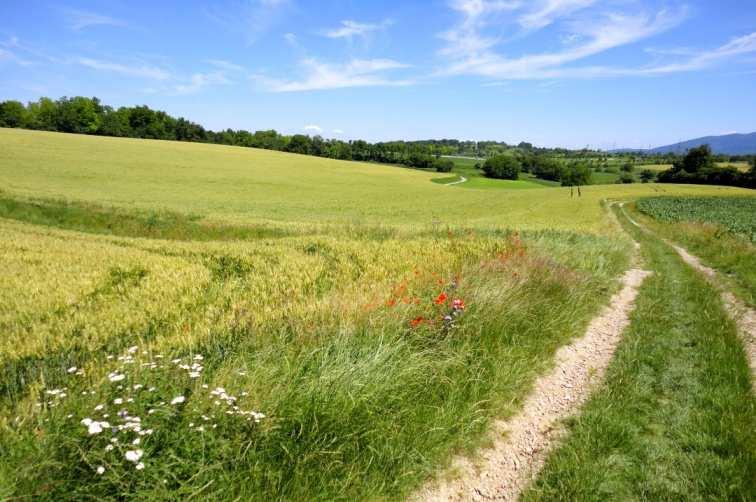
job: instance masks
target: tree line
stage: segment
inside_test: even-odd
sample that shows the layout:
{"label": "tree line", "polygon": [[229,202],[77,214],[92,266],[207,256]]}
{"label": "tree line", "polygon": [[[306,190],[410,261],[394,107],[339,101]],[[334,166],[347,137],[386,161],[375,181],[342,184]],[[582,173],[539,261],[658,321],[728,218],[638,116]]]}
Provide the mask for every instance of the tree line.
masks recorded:
{"label": "tree line", "polygon": [[122,107],[116,108],[102,104],[98,98],[75,96],[54,100],[44,97],[25,105],[18,101],[11,100],[0,102],[0,127],[6,127],[108,136],[200,142],[275,150],[337,159],[397,164],[418,168],[450,172],[454,163],[441,155],[489,155],[510,147],[502,142],[479,142],[452,140],[400,141],[369,143],[362,140],[344,141],[300,134],[288,135],[281,134],[274,130],[249,131],[228,129],[220,131],[212,131],[182,117],[176,118],[163,111],[154,110],[146,106]]}
{"label": "tree line", "polygon": [[489,158],[481,165],[475,166],[481,168],[488,178],[517,180],[521,172],[528,172],[541,179],[558,182],[563,186],[577,187],[578,195],[581,195],[580,187],[591,183],[593,170],[585,160],[576,160],[562,161],[548,154],[536,153],[531,150],[522,150],[518,149],[505,154],[499,154]]}
{"label": "tree line", "polygon": [[658,182],[671,183],[680,183],[726,185],[756,188],[756,157],[750,157],[751,167],[747,172],[742,172],[732,166],[720,167],[716,165],[716,159],[708,145],[703,145],[690,149],[685,156],[675,161],[671,169],[661,172],[658,177]]}

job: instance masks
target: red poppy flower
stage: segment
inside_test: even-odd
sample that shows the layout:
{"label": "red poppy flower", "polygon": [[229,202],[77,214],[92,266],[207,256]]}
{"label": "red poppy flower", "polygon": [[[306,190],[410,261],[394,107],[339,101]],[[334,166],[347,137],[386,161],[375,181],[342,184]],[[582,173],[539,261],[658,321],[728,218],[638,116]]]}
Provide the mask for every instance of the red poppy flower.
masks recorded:
{"label": "red poppy flower", "polygon": [[448,297],[447,296],[445,292],[441,292],[435,300],[435,304],[440,305],[445,303]]}
{"label": "red poppy flower", "polygon": [[413,329],[414,328],[420,325],[425,322],[425,320],[421,315],[420,317],[410,320],[410,325]]}
{"label": "red poppy flower", "polygon": [[396,300],[392,298],[387,301],[387,306],[390,307],[394,307],[396,304]]}
{"label": "red poppy flower", "polygon": [[452,303],[452,307],[456,310],[464,310],[465,308],[465,304],[463,300],[461,299],[454,299]]}

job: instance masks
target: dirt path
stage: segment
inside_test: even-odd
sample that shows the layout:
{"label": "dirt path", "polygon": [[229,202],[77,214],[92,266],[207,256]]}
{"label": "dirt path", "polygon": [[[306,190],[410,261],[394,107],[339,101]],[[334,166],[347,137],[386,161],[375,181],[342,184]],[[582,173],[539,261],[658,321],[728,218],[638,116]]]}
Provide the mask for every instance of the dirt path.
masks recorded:
{"label": "dirt path", "polygon": [[450,186],[467,182],[469,180],[465,177],[460,175],[460,180],[453,182],[445,184],[445,186]]}
{"label": "dirt path", "polygon": [[633,267],[622,277],[622,289],[611,300],[598,317],[594,318],[583,336],[556,352],[554,370],[539,378],[520,412],[509,420],[496,422],[493,429],[493,446],[478,453],[476,461],[461,457],[453,461],[452,472],[457,473],[457,478],[430,484],[422,489],[413,499],[431,501],[468,500],[514,500],[541,469],[549,452],[564,433],[560,421],[575,413],[587,398],[595,383],[600,381],[612,357],[623,331],[629,323],[629,315],[641,284],[650,272]]}
{"label": "dirt path", "polygon": [[[725,307],[731,318],[735,321],[744,346],[752,377],[752,388],[756,393],[756,311],[748,307],[723,287],[715,270],[703,264],[699,258],[691,254],[685,249],[666,239],[661,238],[664,242],[673,248],[683,260],[687,264],[705,276],[708,281],[720,292]],[[620,206],[624,215],[632,224],[645,232],[652,233],[649,229],[632,219],[625,210],[623,201]]]}
{"label": "dirt path", "polygon": [[736,323],[743,342],[751,371],[753,388],[756,393],[756,312],[745,305],[731,293],[722,287],[717,277],[717,272],[713,269],[704,265],[699,258],[691,254],[685,249],[667,241],[687,264],[701,273],[708,279],[710,283],[720,291],[724,304],[729,315]]}

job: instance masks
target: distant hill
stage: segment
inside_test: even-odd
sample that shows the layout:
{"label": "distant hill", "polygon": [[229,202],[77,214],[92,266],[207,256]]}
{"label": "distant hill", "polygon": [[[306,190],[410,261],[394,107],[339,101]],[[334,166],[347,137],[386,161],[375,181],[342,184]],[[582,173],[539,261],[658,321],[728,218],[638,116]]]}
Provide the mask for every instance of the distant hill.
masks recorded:
{"label": "distant hill", "polygon": [[707,143],[715,154],[739,155],[750,154],[756,154],[756,132],[748,134],[732,134],[717,136],[711,136],[703,137],[665,146],[654,148],[645,152],[656,154],[671,153],[683,153],[690,149]]}

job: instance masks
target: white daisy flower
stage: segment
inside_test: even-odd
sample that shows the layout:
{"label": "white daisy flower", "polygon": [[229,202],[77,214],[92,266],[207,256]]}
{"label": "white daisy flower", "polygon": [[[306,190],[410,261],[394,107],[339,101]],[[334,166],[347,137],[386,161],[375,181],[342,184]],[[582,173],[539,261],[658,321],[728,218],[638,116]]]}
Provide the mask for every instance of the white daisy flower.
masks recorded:
{"label": "white daisy flower", "polygon": [[88,434],[91,435],[95,435],[100,433],[103,429],[101,423],[96,421],[92,421],[87,427],[88,427]]}
{"label": "white daisy flower", "polygon": [[171,405],[179,404],[185,402],[185,397],[183,396],[178,396],[174,398],[173,398],[171,402]]}

